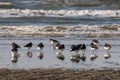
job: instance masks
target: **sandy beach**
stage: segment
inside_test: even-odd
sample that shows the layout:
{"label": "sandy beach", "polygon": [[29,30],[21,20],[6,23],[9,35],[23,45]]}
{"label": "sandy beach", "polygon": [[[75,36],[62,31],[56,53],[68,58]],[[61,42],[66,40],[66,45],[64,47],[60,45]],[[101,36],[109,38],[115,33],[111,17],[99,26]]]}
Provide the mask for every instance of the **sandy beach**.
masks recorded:
{"label": "sandy beach", "polygon": [[73,70],[57,69],[39,69],[27,70],[23,70],[7,69],[0,69],[0,79],[3,80],[24,80],[22,79],[27,80],[120,80],[120,70]]}

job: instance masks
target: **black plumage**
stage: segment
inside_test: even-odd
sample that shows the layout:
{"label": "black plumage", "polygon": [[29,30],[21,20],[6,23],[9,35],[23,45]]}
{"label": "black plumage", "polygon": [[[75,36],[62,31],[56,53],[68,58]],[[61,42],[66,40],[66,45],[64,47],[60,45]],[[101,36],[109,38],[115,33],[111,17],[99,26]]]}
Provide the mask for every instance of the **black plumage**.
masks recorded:
{"label": "black plumage", "polygon": [[99,44],[99,41],[95,39],[93,39],[92,42],[94,44]]}
{"label": "black plumage", "polygon": [[97,50],[98,49],[97,45],[96,45],[93,43],[91,43],[90,46],[91,46],[91,50]]}
{"label": "black plumage", "polygon": [[104,44],[104,49],[108,50],[111,49],[111,45],[107,43]]}
{"label": "black plumage", "polygon": [[70,47],[70,51],[79,51],[80,50],[82,45],[80,44],[78,45],[73,45]]}
{"label": "black plumage", "polygon": [[62,50],[62,52],[65,48],[64,44],[62,44],[58,43],[56,46],[57,51],[58,50]]}
{"label": "black plumage", "polygon": [[31,43],[33,42],[30,42],[23,47],[27,47],[29,50],[31,48],[33,44]]}
{"label": "black plumage", "polygon": [[81,50],[86,50],[86,45],[84,44],[81,45]]}
{"label": "black plumage", "polygon": [[18,44],[14,43],[12,43],[12,48],[20,48],[20,46]]}
{"label": "black plumage", "polygon": [[17,44],[15,43],[12,43],[12,47],[11,51],[13,52],[16,51],[17,53],[18,49],[19,48],[21,47]]}
{"label": "black plumage", "polygon": [[50,41],[52,45],[57,45],[55,44],[61,43],[59,41],[54,39],[50,39]]}
{"label": "black plumage", "polygon": [[41,49],[41,51],[44,47],[43,43],[41,42],[37,45],[38,49]]}

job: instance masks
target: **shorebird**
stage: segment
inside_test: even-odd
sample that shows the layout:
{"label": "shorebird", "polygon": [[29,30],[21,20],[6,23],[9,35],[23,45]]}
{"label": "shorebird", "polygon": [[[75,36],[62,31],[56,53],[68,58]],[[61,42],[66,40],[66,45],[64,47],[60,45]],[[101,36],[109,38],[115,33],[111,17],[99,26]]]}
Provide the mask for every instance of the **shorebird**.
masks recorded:
{"label": "shorebird", "polygon": [[93,44],[98,45],[99,43],[99,41],[95,39],[93,39],[92,42]]}
{"label": "shorebird", "polygon": [[59,42],[59,41],[54,39],[50,39],[50,43],[53,45],[55,45],[61,42]]}
{"label": "shorebird", "polygon": [[15,63],[17,62],[19,56],[18,53],[18,48],[20,48],[20,46],[18,44],[14,43],[12,43],[12,47],[11,52],[12,50],[11,54],[12,56],[11,61]]}
{"label": "shorebird", "polygon": [[97,45],[93,43],[91,43],[90,45],[91,47],[92,52],[93,51],[90,57],[90,58],[92,61],[98,57],[96,56],[98,55],[94,54],[94,51],[98,49]]}
{"label": "shorebird", "polygon": [[30,42],[23,47],[26,47],[28,50],[27,55],[30,57],[32,57],[32,52],[30,52],[30,49],[32,46],[33,45],[32,42]]}
{"label": "shorebird", "polygon": [[78,52],[80,49],[82,45],[80,44],[78,45],[73,45],[70,47],[70,51],[74,51],[75,53],[79,53]]}
{"label": "shorebird", "polygon": [[80,58],[80,54],[78,54],[78,53],[81,48],[82,44],[77,44],[79,45],[73,45],[70,47],[70,51],[75,53],[71,55],[70,60],[73,62],[77,62],[78,63]]}
{"label": "shorebird", "polygon": [[104,48],[106,51],[105,55],[104,53],[104,58],[107,59],[111,57],[111,56],[109,52],[110,48],[111,50],[111,45],[107,43],[104,44]]}
{"label": "shorebird", "polygon": [[37,46],[38,51],[39,50],[38,56],[41,60],[42,59],[44,55],[43,54],[42,49],[43,51],[44,46],[42,42],[40,42]]}
{"label": "shorebird", "polygon": [[82,52],[80,56],[80,59],[83,61],[87,60],[86,59],[85,53],[86,47],[86,45],[84,44],[82,44],[81,48],[80,48]]}
{"label": "shorebird", "polygon": [[14,43],[12,43],[12,47],[11,52],[12,50],[11,54],[12,52],[12,57],[18,57],[18,53],[17,55],[18,51],[18,47],[19,49],[20,47],[18,44]]}
{"label": "shorebird", "polygon": [[50,39],[50,42],[53,47],[53,49],[56,49],[55,46],[56,48],[56,45],[60,43],[59,41],[54,39]]}
{"label": "shorebird", "polygon": [[84,56],[85,55],[86,45],[84,44],[83,43],[80,49],[82,50],[82,55]]}
{"label": "shorebird", "polygon": [[59,43],[55,45],[55,49],[59,51],[56,52],[56,57],[61,60],[63,61],[65,57],[64,56],[62,53],[65,48],[65,46],[66,45],[62,44]]}
{"label": "shorebird", "polygon": [[[91,46],[91,50],[94,51],[98,49],[97,45],[96,45],[93,43],[91,43],[90,46]],[[93,53],[94,53],[94,52],[93,51]]]}
{"label": "shorebird", "polygon": [[33,44],[31,43],[33,42],[30,42],[23,47],[25,47],[29,49],[31,48]]}
{"label": "shorebird", "polygon": [[109,53],[108,49],[109,51],[111,49],[111,45],[107,43],[104,44],[104,49],[108,51]]}
{"label": "shorebird", "polygon": [[65,48],[65,45],[63,44],[58,43],[58,45],[57,43],[55,47],[56,49],[57,50],[58,50],[62,52]]}
{"label": "shorebird", "polygon": [[21,47],[17,44],[13,42],[12,44],[12,48],[19,48]]}
{"label": "shorebird", "polygon": [[42,42],[41,42],[37,45],[37,49],[41,51],[42,49],[43,51],[44,46]]}

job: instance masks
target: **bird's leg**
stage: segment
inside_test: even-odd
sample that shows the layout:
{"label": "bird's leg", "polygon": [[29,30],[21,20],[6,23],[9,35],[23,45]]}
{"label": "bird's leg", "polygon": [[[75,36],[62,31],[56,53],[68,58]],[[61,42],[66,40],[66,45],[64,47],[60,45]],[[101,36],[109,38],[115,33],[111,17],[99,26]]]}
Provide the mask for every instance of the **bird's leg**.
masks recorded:
{"label": "bird's leg", "polygon": [[82,56],[85,56],[85,50],[82,50]]}
{"label": "bird's leg", "polygon": [[39,53],[42,53],[42,51],[43,50],[39,49]]}
{"label": "bird's leg", "polygon": [[94,49],[92,52],[92,55],[94,55]]}
{"label": "bird's leg", "polygon": [[109,55],[109,50],[107,48],[107,52]]}
{"label": "bird's leg", "polygon": [[28,47],[28,52],[30,52],[30,49]]}

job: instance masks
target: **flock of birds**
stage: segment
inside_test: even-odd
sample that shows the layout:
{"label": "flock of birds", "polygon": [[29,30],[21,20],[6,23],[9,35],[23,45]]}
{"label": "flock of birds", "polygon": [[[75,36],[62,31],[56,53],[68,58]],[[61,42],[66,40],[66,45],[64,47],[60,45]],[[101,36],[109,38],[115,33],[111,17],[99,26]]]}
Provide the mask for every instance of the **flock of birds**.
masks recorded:
{"label": "flock of birds", "polygon": [[[71,44],[70,50],[73,54],[71,55],[70,60],[73,62],[79,62],[80,60],[85,61],[86,59],[85,53],[86,49],[86,45],[84,44],[76,44],[78,45],[73,44],[72,46]],[[64,60],[65,58],[63,54],[64,48],[65,50],[65,45],[63,44],[59,41],[54,39],[50,39],[51,47],[52,45],[53,49],[57,50],[56,55],[57,58],[61,60]],[[90,60],[92,61],[96,59],[98,56],[94,53],[97,49],[98,50],[99,41],[95,39],[93,39],[90,45],[90,46],[92,53],[90,56]],[[18,48],[20,48],[20,46],[18,44],[14,43],[12,43],[11,56],[11,61],[13,62],[17,62],[19,56],[18,52]],[[104,58],[107,59],[111,57],[110,53],[109,52],[110,48],[111,50],[111,45],[107,43],[104,44],[104,48],[106,51],[105,55],[104,53]],[[38,57],[41,59],[43,58],[43,54],[42,50],[44,49],[44,45],[41,41],[37,46],[37,48],[39,51]],[[23,46],[26,47],[28,50],[27,55],[30,57],[32,57],[32,51],[31,53],[30,48],[34,45],[32,44],[34,43],[30,42],[27,44]],[[79,55],[80,50],[81,52]]]}

